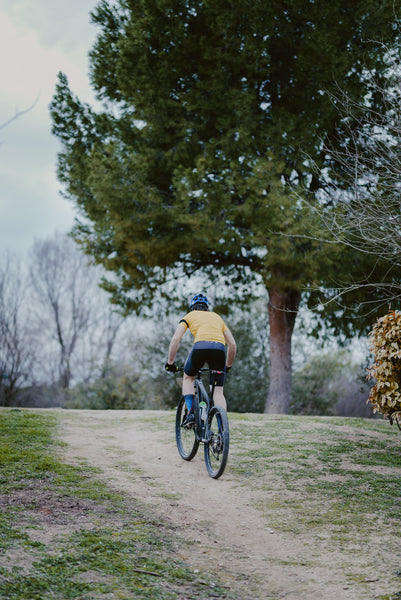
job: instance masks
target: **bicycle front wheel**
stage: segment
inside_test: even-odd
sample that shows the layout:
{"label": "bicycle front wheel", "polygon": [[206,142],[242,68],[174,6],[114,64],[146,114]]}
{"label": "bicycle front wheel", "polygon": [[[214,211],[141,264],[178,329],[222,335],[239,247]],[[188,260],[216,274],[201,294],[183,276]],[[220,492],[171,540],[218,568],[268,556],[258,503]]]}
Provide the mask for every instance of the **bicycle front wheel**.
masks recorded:
{"label": "bicycle front wheel", "polygon": [[177,447],[180,455],[183,459],[188,461],[193,459],[197,452],[198,451],[199,443],[195,433],[195,424],[187,426],[183,425],[188,413],[184,398],[182,397],[177,407],[175,429]]}
{"label": "bicycle front wheel", "polygon": [[229,426],[227,414],[224,409],[215,406],[210,410],[208,418],[209,435],[209,439],[204,445],[204,455],[206,467],[209,475],[215,479],[219,478],[223,473],[227,463],[229,448]]}

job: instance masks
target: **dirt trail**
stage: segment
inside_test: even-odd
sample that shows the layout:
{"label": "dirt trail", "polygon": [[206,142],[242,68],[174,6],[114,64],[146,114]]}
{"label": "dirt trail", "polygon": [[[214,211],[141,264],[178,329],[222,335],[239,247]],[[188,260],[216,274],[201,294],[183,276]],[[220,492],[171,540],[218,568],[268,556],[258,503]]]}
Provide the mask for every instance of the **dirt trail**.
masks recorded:
{"label": "dirt trail", "polygon": [[[380,597],[385,591],[375,586],[374,595],[366,579],[359,584],[348,580],[344,571],[344,556],[340,561],[336,549],[324,540],[315,545],[312,537],[307,542],[271,529],[267,516],[257,509],[258,492],[240,486],[228,467],[222,478],[216,481],[210,478],[205,469],[202,446],[193,461],[187,463],[180,458],[176,449],[172,421],[166,430],[146,424],[146,419],[153,420],[158,413],[137,411],[69,411],[59,412],[59,437],[69,445],[62,451],[66,460],[75,463],[83,461],[100,468],[108,485],[128,493],[151,506],[156,513],[177,528],[178,535],[190,541],[191,545],[185,545],[182,556],[194,569],[200,569],[207,563],[217,565],[220,579],[240,592],[242,600],[279,600],[368,600]],[[235,448],[231,447],[231,460],[235,460]]]}

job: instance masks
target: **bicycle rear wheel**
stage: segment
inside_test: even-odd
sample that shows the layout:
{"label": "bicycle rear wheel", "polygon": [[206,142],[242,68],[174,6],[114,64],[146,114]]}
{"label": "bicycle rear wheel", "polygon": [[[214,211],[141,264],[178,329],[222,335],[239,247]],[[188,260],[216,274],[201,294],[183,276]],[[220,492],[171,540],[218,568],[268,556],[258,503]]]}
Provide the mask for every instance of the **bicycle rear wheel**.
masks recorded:
{"label": "bicycle rear wheel", "polygon": [[206,467],[209,475],[215,479],[219,478],[223,473],[227,463],[229,448],[229,426],[227,414],[225,410],[219,407],[214,407],[209,411],[208,421],[210,438],[208,442],[204,444],[204,455]]}
{"label": "bicycle rear wheel", "polygon": [[199,442],[195,434],[195,425],[184,426],[183,423],[188,413],[184,398],[182,397],[177,407],[175,428],[176,442],[179,454],[186,461],[192,460],[198,451]]}

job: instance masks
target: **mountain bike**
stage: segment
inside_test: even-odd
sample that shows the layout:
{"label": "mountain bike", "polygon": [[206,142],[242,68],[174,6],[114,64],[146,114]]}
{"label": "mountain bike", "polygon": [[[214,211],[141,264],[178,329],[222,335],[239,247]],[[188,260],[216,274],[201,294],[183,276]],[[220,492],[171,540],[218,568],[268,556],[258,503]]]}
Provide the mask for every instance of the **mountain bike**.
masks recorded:
{"label": "mountain bike", "polygon": [[[202,379],[202,373],[218,374],[218,372],[206,368],[200,370],[194,379],[194,387],[195,395],[193,409],[196,423],[185,425],[188,410],[183,396],[177,405],[175,427],[176,441],[179,454],[184,460],[189,461],[194,458],[201,442],[204,446],[204,458],[208,474],[215,479],[219,478],[223,473],[227,463],[229,448],[229,424],[226,411],[222,408],[214,405],[213,396],[216,383],[214,382],[209,396]],[[184,371],[181,367],[179,371]]]}

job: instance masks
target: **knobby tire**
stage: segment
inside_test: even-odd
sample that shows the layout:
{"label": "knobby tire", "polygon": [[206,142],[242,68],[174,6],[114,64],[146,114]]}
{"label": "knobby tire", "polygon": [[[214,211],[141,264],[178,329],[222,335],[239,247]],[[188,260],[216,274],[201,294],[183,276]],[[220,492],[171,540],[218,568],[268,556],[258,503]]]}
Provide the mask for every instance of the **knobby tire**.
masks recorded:
{"label": "knobby tire", "polygon": [[227,414],[224,409],[215,406],[210,411],[208,416],[210,436],[210,440],[204,444],[204,457],[207,470],[209,475],[215,479],[219,478],[224,472],[227,462],[229,450],[229,424]]}
{"label": "knobby tire", "polygon": [[184,460],[188,461],[192,460],[198,451],[199,443],[196,437],[194,426],[188,429],[182,425],[188,413],[184,398],[182,397],[177,407],[175,428],[177,449],[180,455]]}

